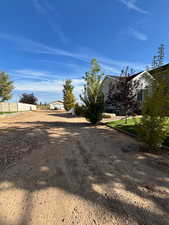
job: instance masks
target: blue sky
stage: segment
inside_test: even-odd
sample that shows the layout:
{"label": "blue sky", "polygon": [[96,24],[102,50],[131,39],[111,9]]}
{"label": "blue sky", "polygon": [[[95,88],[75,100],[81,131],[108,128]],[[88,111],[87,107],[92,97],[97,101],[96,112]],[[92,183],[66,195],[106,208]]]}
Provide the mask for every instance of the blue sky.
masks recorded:
{"label": "blue sky", "polygon": [[82,89],[83,85],[82,77],[89,68],[89,63],[92,58],[97,58],[105,73],[112,75],[119,74],[121,70],[124,66],[128,65],[138,71],[144,69],[145,65],[151,64],[152,57],[156,52],[158,46],[162,43],[166,45],[166,57],[165,61],[168,62],[169,46],[169,35],[168,22],[169,0],[158,1],[150,0],[91,0],[64,0],[60,1],[52,0],[1,0],[0,28],[0,69],[8,73],[14,82],[15,88],[12,101],[17,101],[22,92],[34,92],[41,102],[48,102],[62,98],[62,86],[65,79],[72,79],[75,87],[75,95],[78,96]]}

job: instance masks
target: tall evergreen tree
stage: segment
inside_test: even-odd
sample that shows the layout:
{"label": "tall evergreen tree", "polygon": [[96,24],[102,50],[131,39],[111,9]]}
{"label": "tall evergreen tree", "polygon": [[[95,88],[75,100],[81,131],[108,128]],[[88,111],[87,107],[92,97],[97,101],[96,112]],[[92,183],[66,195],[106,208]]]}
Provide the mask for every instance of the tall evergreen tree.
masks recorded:
{"label": "tall evergreen tree", "polygon": [[163,65],[164,64],[165,52],[165,48],[164,44],[161,44],[159,48],[158,49],[158,57],[159,67]]}
{"label": "tall evergreen tree", "polygon": [[93,59],[91,62],[91,67],[90,71],[85,74],[84,78],[85,82],[83,96],[80,96],[83,103],[84,103],[85,107],[85,116],[87,120],[94,124],[98,123],[102,118],[102,114],[104,109],[104,96],[102,92],[102,78],[104,74],[101,72],[101,68],[96,59]]}
{"label": "tall evergreen tree", "polygon": [[164,44],[161,44],[158,49],[157,54],[156,56],[153,56],[152,66],[152,70],[153,69],[157,68],[163,65],[164,64],[165,52],[165,48]]}
{"label": "tall evergreen tree", "polygon": [[10,81],[9,77],[6,73],[2,72],[0,74],[0,102],[1,102],[11,99],[12,96],[11,93],[14,88],[13,83],[14,82]]}
{"label": "tall evergreen tree", "polygon": [[75,104],[75,98],[73,94],[73,90],[74,88],[72,84],[72,81],[70,80],[66,80],[64,85],[63,86],[63,101],[65,110],[68,111],[73,108],[74,108]]}

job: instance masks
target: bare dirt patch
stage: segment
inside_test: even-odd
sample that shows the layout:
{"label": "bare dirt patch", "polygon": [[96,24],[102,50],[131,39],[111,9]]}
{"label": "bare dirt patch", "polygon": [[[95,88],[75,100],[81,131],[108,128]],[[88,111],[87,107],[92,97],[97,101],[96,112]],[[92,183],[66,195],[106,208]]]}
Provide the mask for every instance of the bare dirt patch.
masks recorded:
{"label": "bare dirt patch", "polygon": [[[137,142],[133,139],[107,127],[102,125],[96,127],[91,125],[81,118],[72,118],[69,114],[48,112],[34,112],[22,114],[16,117],[5,119],[0,121],[0,155],[1,165],[0,186],[0,224],[5,225],[63,225],[124,225],[128,224],[135,225],[169,225],[169,175],[167,166],[168,160],[162,156],[155,156],[151,154],[140,153],[137,149]],[[124,151],[127,146],[132,146],[132,151]]]}

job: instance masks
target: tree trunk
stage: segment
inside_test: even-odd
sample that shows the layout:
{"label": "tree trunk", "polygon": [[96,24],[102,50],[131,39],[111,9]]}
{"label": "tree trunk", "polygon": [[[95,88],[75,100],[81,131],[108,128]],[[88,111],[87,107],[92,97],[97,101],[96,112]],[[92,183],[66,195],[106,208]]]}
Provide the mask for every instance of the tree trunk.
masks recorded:
{"label": "tree trunk", "polygon": [[127,124],[128,112],[128,111],[127,107],[124,107],[125,117],[125,124]]}
{"label": "tree trunk", "polygon": [[126,111],[125,120],[125,124],[127,124],[127,122],[128,116]]}

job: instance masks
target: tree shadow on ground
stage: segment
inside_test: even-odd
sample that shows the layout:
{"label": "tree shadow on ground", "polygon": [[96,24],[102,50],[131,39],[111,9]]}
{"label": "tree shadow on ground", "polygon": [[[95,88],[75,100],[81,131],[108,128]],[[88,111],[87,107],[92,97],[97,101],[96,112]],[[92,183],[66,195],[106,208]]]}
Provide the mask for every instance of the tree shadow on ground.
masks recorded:
{"label": "tree shadow on ground", "polygon": [[[166,192],[169,190],[168,169],[165,165],[158,168],[159,159],[155,156],[150,154],[142,154],[135,150],[137,145],[132,141],[128,143],[129,138],[103,126],[96,127],[84,122],[72,122],[70,117],[70,121],[52,121],[50,122],[40,121],[20,123],[15,123],[21,125],[5,130],[1,130],[1,135],[0,139],[2,146],[7,145],[10,147],[6,154],[0,146],[0,152],[3,152],[5,160],[9,160],[9,166],[12,161],[17,161],[17,165],[6,170],[0,175],[0,193],[14,188],[26,191],[28,200],[26,207],[19,224],[24,225],[29,224],[32,207],[32,202],[31,197],[32,193],[49,188],[58,188],[66,192],[86,200],[102,208],[102,213],[97,215],[99,221],[103,221],[106,213],[118,218],[122,218],[123,224],[156,225],[165,225],[169,224],[169,197]],[[126,144],[133,146],[134,150],[132,149],[125,154],[122,150]],[[10,183],[9,187],[2,187],[4,182]],[[15,153],[16,157],[10,159],[11,152]],[[65,114],[59,114],[59,116],[64,118]],[[2,168],[5,168],[5,161]],[[1,224],[7,225],[3,221]],[[15,139],[19,138],[19,141]],[[1,162],[3,157],[1,156]]]}
{"label": "tree shadow on ground", "polygon": [[72,118],[72,114],[67,112],[61,113],[57,112],[55,113],[50,113],[47,115],[53,116],[65,118]]}

